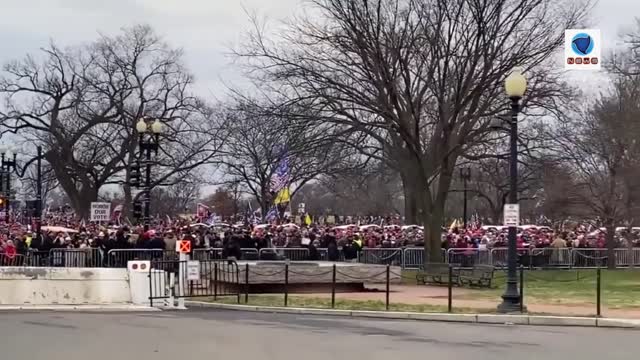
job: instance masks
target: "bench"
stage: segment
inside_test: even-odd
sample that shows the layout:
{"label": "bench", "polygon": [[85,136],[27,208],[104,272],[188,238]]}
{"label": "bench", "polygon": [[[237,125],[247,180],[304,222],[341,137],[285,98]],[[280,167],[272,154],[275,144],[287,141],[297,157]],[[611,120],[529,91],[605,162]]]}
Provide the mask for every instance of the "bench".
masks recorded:
{"label": "bench", "polygon": [[467,285],[471,287],[483,287],[490,288],[491,286],[495,270],[493,266],[489,265],[477,265],[470,269],[462,270],[459,276],[460,285]]}
{"label": "bench", "polygon": [[449,267],[452,266],[452,278],[451,280],[454,285],[459,285],[459,268],[453,264],[441,263],[432,263],[428,264],[426,268],[421,268],[416,275],[416,280],[417,284],[421,284],[425,285],[428,283],[444,284],[448,284],[449,280]]}

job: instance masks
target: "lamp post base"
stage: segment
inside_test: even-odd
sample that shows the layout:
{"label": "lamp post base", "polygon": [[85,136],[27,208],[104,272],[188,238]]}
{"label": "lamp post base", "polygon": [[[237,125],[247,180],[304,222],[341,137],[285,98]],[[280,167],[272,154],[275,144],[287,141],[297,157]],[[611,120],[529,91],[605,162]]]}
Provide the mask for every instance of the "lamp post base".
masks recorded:
{"label": "lamp post base", "polygon": [[521,313],[527,312],[527,308],[524,306],[520,307],[520,303],[522,300],[519,293],[511,294],[508,292],[502,296],[502,302],[498,306],[497,311],[502,314]]}
{"label": "lamp post base", "polygon": [[520,302],[516,300],[515,302],[511,301],[512,300],[503,299],[502,303],[498,305],[497,310],[498,313],[505,314],[515,314],[526,313],[527,311],[526,307],[523,307],[521,312]]}

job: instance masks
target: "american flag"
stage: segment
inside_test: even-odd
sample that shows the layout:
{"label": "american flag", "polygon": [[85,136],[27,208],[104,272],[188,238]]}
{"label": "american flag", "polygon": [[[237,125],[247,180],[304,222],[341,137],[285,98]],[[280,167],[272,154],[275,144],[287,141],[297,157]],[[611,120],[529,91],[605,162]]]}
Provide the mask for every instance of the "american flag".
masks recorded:
{"label": "american flag", "polygon": [[473,214],[471,218],[471,229],[475,231],[475,230],[479,230],[482,226],[482,222],[480,220],[479,215],[477,212]]}
{"label": "american flag", "polygon": [[268,222],[271,221],[276,220],[278,217],[278,210],[276,206],[273,206],[268,212],[265,216],[265,218],[264,220]]}
{"label": "american flag", "polygon": [[290,181],[289,166],[287,157],[285,155],[280,161],[277,167],[275,172],[271,178],[270,186],[272,192],[278,192],[284,188],[288,185]]}

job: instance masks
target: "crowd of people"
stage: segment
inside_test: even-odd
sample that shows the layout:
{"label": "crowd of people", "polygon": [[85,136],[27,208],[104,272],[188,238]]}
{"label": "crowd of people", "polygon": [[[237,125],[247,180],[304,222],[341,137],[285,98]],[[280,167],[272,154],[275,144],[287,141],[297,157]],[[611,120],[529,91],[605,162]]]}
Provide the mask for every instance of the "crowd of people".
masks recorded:
{"label": "crowd of people", "polygon": [[[75,223],[66,221],[67,227],[46,225],[42,227],[41,237],[37,237],[31,226],[13,224],[0,229],[0,256],[13,257],[34,252],[48,252],[52,249],[98,249],[106,255],[111,250],[138,249],[158,249],[173,250],[177,239],[190,239],[193,249],[223,249],[223,256],[242,257],[242,249],[287,248],[307,248],[311,260],[318,258],[317,249],[327,248],[328,260],[344,259],[349,260],[357,258],[359,251],[364,248],[387,248],[420,247],[424,245],[423,227],[413,225],[402,226],[394,224],[388,225],[326,225],[312,224],[308,226],[292,224],[277,225],[225,224],[203,224],[194,220],[182,219],[171,223],[154,224],[154,228],[145,230],[142,226],[123,226]],[[554,230],[546,226],[523,226],[518,228],[517,241],[518,248],[606,248],[606,232],[602,229],[591,229],[584,225],[577,225],[570,229]],[[487,249],[507,247],[507,228],[499,226],[476,226],[466,228],[454,226],[442,229],[442,249]],[[617,229],[614,239],[617,247],[640,246],[638,230]]]}

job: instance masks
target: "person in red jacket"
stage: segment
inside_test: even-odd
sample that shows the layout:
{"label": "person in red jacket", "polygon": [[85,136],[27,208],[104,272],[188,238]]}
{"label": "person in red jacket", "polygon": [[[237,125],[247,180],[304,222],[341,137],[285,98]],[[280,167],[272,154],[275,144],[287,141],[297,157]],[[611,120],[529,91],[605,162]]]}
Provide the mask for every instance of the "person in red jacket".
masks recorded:
{"label": "person in red jacket", "polygon": [[1,258],[0,264],[4,265],[5,266],[9,266],[13,265],[13,264],[16,259],[17,254],[17,250],[12,240],[7,240],[3,247],[3,254]]}

